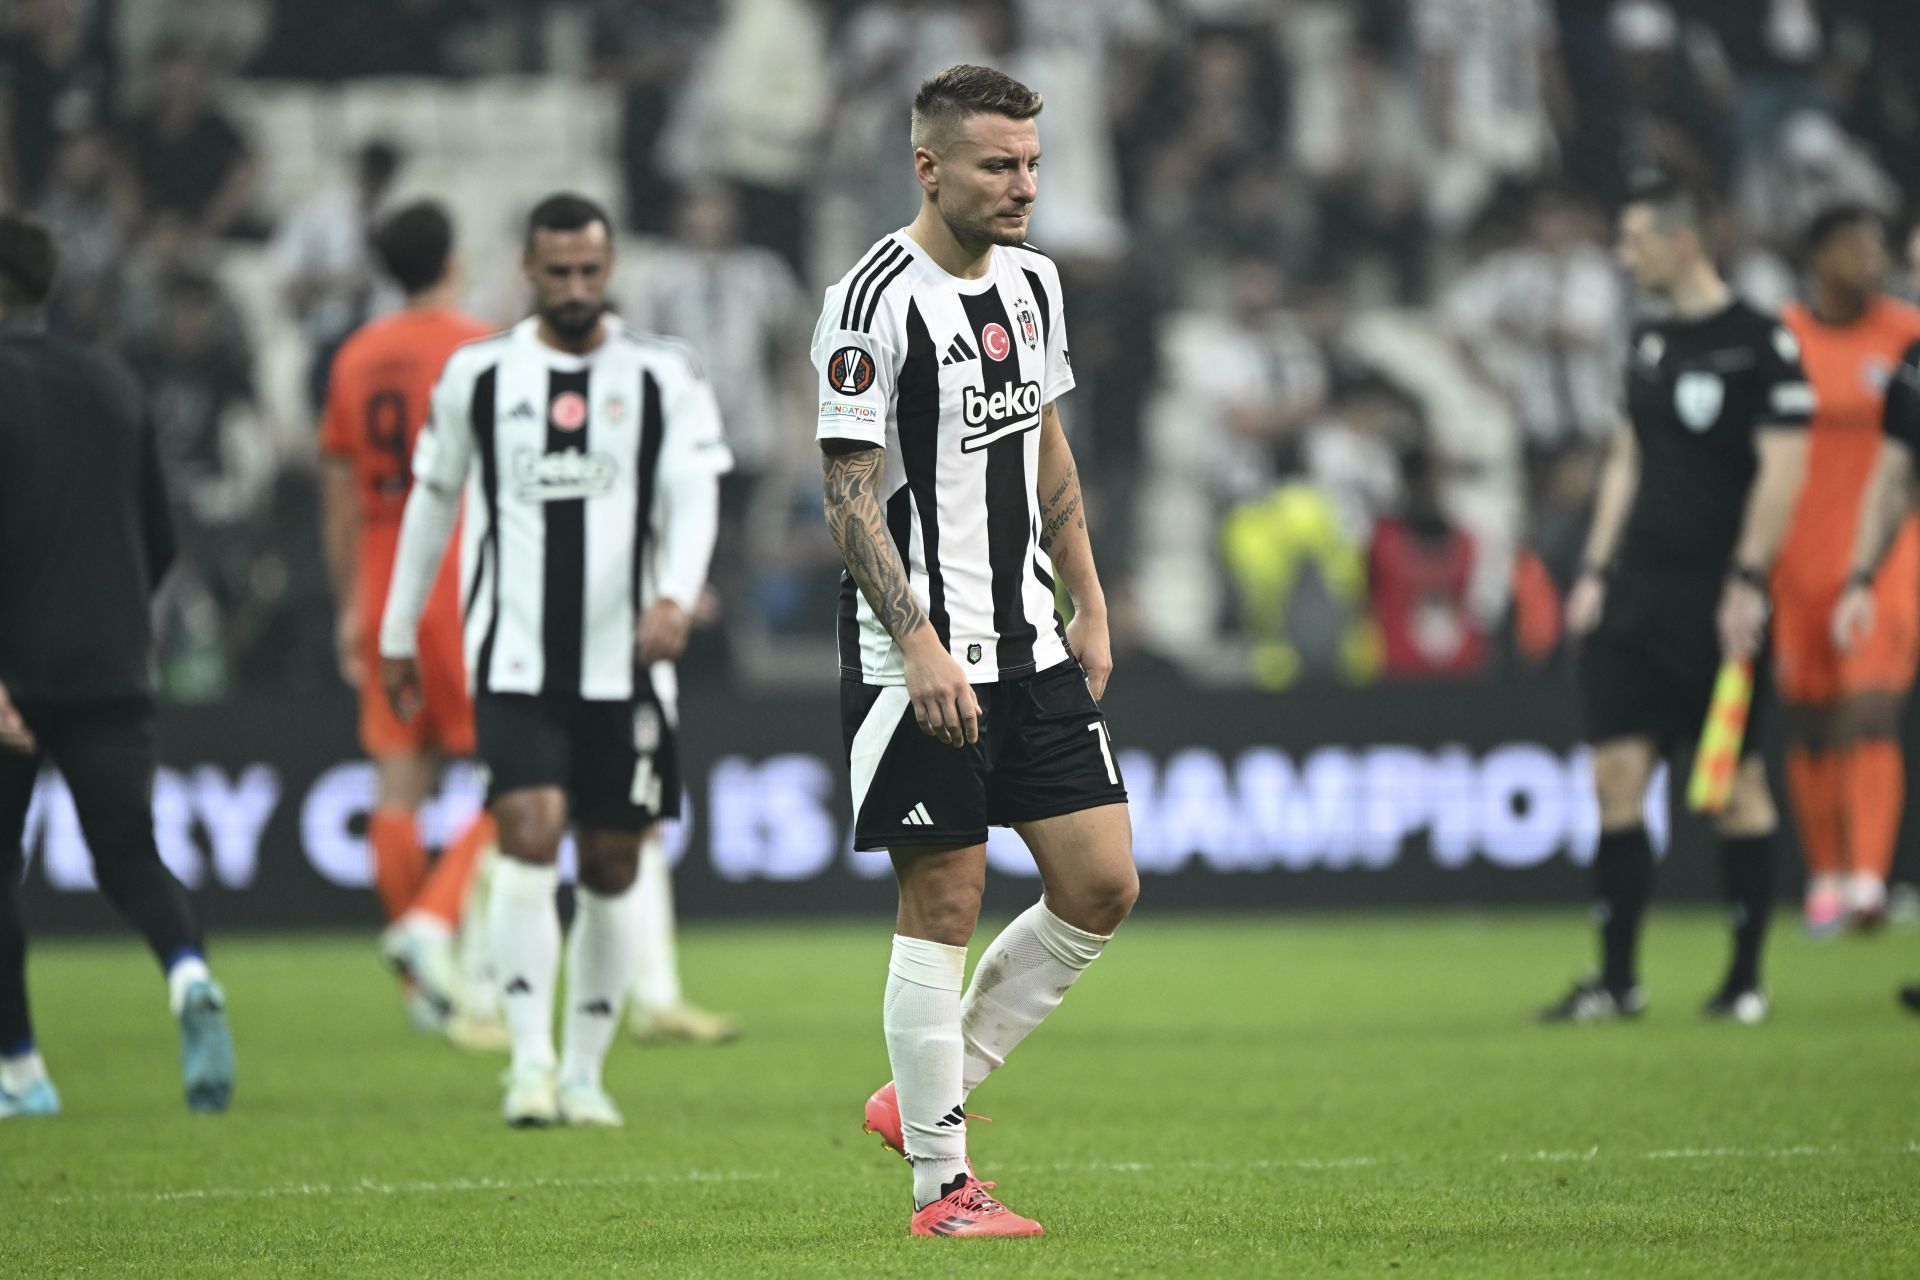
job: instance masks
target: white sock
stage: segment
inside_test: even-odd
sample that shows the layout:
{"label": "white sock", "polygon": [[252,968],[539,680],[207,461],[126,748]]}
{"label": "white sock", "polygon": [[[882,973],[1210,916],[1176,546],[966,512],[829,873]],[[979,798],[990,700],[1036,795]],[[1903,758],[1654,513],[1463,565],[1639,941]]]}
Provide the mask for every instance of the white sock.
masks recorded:
{"label": "white sock", "polygon": [[1848,875],[1844,883],[1843,893],[1847,908],[1856,911],[1876,911],[1884,908],[1886,901],[1886,883],[1873,873],[1857,872]]}
{"label": "white sock", "polygon": [[961,1026],[965,1048],[963,1090],[968,1095],[1060,1004],[1066,991],[1098,956],[1110,938],[1079,929],[1054,915],[1042,900],[1023,913],[996,938],[981,957],[963,1001]]}
{"label": "white sock", "polygon": [[500,1017],[500,1006],[488,925],[490,893],[494,871],[500,860],[496,845],[490,845],[480,856],[469,884],[458,931],[457,952],[461,988],[460,1003],[463,1011],[474,1017],[490,1019]]}
{"label": "white sock", "polygon": [[532,864],[503,856],[496,871],[488,908],[488,926],[498,969],[502,1002],[512,1043],[513,1069],[554,1067],[553,1003],[561,945],[560,928],[555,899],[558,877],[555,866]]}
{"label": "white sock", "polygon": [[603,1060],[614,1037],[632,974],[638,925],[636,912],[638,893],[633,887],[617,895],[601,895],[582,887],[576,890],[576,911],[568,944],[568,990],[564,1024],[564,1053],[559,1076],[564,1081],[582,1081],[599,1087]]}
{"label": "white sock", "polygon": [[175,961],[166,972],[170,1011],[178,1018],[183,1009],[188,989],[196,982],[211,981],[212,976],[204,958],[196,954],[188,954]]}
{"label": "white sock", "polygon": [[643,1010],[654,1011],[676,1008],[684,1001],[677,962],[676,921],[670,874],[663,839],[657,834],[649,834],[641,848],[638,878],[632,895],[637,899],[638,938],[632,991],[635,1004]]}
{"label": "white sock", "polygon": [[961,994],[967,949],[898,935],[894,936],[884,1003],[883,1024],[903,1126],[904,1143],[912,1163],[916,1209],[939,1198],[943,1186],[965,1171],[966,1139],[962,1084]]}
{"label": "white sock", "polygon": [[29,1050],[23,1054],[0,1058],[0,1091],[15,1095],[22,1094],[34,1084],[46,1076],[45,1064],[37,1050]]}
{"label": "white sock", "polygon": [[407,909],[396,923],[402,929],[420,934],[436,942],[451,944],[453,930],[443,919],[426,911],[415,909]]}

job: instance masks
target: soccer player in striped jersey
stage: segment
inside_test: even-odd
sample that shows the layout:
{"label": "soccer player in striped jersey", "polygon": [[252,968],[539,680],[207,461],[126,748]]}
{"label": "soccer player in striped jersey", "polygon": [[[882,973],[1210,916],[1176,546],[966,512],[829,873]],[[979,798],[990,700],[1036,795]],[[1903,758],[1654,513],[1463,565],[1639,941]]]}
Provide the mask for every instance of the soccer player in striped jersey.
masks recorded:
{"label": "soccer player in striped jersey", "polygon": [[[706,579],[717,524],[718,478],[732,465],[711,388],[690,350],[678,342],[630,332],[604,306],[613,259],[609,218],[588,199],[559,194],[540,203],[530,217],[522,259],[538,313],[501,334],[461,347],[446,361],[413,462],[414,477],[380,638],[383,685],[404,718],[418,703],[417,623],[466,490],[461,550],[467,664],[475,695],[476,729],[502,854],[489,894],[489,928],[513,1053],[503,1114],[514,1126],[623,1123],[599,1080],[633,972],[639,898],[633,891],[641,849],[656,823],[680,808],[674,660],[685,647],[692,608]],[[562,943],[554,901],[558,845],[571,822],[579,857],[578,909],[569,942],[564,1055],[555,1063],[552,1005]]]}
{"label": "soccer player in striped jersey", "polygon": [[[843,729],[850,761],[857,849],[889,849],[901,892],[882,1018],[894,1079],[868,1099],[867,1126],[912,1163],[914,1235],[1033,1236],[1041,1225],[1001,1206],[973,1176],[966,1149],[966,1098],[1053,1009],[1107,943],[1138,895],[1126,795],[1098,700],[1112,668],[1104,597],[1095,571],[1074,463],[1054,402],[1073,385],[1059,277],[1050,260],[1024,245],[1038,176],[1040,95],[994,69],[958,65],[923,83],[912,111],[913,161],[924,198],[911,225],[882,239],[827,295],[814,338],[827,519],[846,564],[839,623]],[[989,946],[963,993],[966,950],[981,906],[988,826],[1013,826],[1034,856],[1046,893]],[[1062,628],[1053,609],[1057,573],[1076,607],[1071,624]]]}
{"label": "soccer player in striped jersey", "polygon": [[476,861],[493,840],[492,822],[482,815],[462,831],[429,868],[417,818],[441,760],[473,755],[473,711],[460,650],[459,596],[452,571],[439,575],[417,631],[424,693],[420,713],[404,724],[389,709],[379,681],[376,635],[390,579],[410,477],[408,467],[433,385],[452,350],[487,333],[487,326],[453,308],[457,286],[452,219],[437,202],[421,201],[396,210],[379,224],[372,237],[376,258],[407,294],[404,309],[361,326],[341,347],[331,366],[322,428],[324,541],[337,612],[336,647],[341,674],[359,692],[361,744],[377,768],[377,794],[368,827],[375,885],[390,927],[382,934],[381,951],[402,979],[414,1021],[473,1049],[501,1047],[498,1021],[460,1003],[451,943]]}

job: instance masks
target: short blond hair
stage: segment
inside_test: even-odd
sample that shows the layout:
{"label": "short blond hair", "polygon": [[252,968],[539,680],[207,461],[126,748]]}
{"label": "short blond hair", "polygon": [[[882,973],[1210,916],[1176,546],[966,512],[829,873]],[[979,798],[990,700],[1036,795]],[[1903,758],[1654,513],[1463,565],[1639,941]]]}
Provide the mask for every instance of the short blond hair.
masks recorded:
{"label": "short blond hair", "polygon": [[938,149],[958,122],[977,114],[996,114],[1015,120],[1031,119],[1039,114],[1044,104],[1043,96],[1002,72],[988,67],[959,63],[934,74],[922,83],[912,104],[911,143],[916,148]]}

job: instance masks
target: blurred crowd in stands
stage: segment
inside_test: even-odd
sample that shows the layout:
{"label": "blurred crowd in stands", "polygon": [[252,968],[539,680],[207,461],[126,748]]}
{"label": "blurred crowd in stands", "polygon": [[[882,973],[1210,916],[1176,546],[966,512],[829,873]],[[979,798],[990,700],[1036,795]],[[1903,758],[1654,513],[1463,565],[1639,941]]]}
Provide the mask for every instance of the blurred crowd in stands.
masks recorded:
{"label": "blurred crowd in stands", "polygon": [[[1721,253],[1741,290],[1770,306],[1796,293],[1795,243],[1813,212],[1841,200],[1867,203],[1903,233],[1920,183],[1920,5],[1910,0],[256,0],[0,0],[0,189],[53,224],[66,258],[52,323],[121,352],[146,383],[183,536],[184,566],[164,596],[164,687],[178,699],[314,687],[332,680],[329,614],[316,530],[314,426],[330,353],[353,327],[395,302],[369,262],[365,229],[397,195],[442,194],[462,223],[473,311],[505,324],[525,305],[512,276],[515,159],[478,174],[466,157],[490,132],[527,155],[580,156],[577,186],[609,199],[623,225],[618,305],[639,323],[695,342],[714,374],[738,458],[705,636],[692,659],[749,680],[831,680],[835,557],[819,516],[807,346],[820,291],[914,209],[906,110],[921,77],[956,60],[994,63],[1047,94],[1034,242],[1061,264],[1079,387],[1063,406],[1085,477],[1122,668],[1284,688],[1300,680],[1455,676],[1541,667],[1560,659],[1559,594],[1574,569],[1600,451],[1612,426],[1631,296],[1610,255],[1610,214],[1632,172],[1657,165],[1722,197]],[[565,93],[552,124],[516,135],[510,113],[421,128],[448,93],[481,103],[498,93]],[[297,103],[329,143],[320,156],[269,131]]]}

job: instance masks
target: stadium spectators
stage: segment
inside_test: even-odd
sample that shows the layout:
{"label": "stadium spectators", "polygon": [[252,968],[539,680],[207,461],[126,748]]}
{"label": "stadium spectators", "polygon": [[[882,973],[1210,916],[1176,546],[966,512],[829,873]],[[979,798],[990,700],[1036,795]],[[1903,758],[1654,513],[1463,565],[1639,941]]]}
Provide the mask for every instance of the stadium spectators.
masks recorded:
{"label": "stadium spectators", "polygon": [[265,603],[254,570],[258,549],[257,521],[275,469],[271,448],[257,426],[254,378],[249,348],[236,342],[221,318],[226,302],[209,276],[182,272],[163,281],[156,326],[131,338],[128,358],[144,389],[170,496],[179,544],[179,628],[162,635],[163,668],[180,659],[185,669],[167,690],[193,696],[211,695],[225,688],[228,663],[243,653]]}
{"label": "stadium spectators", "polygon": [[326,381],[333,355],[345,338],[375,313],[393,309],[400,299],[373,269],[368,235],[401,166],[399,148],[383,140],[364,144],[355,155],[351,180],[325,189],[287,216],[275,234],[272,250],[287,305],[300,322],[312,351],[307,383],[309,406],[317,415],[325,400]]}
{"label": "stadium spectators", "polygon": [[59,145],[50,179],[36,211],[63,248],[62,270],[49,306],[50,322],[67,334],[85,341],[102,342],[114,334],[119,289],[127,251],[127,187],[113,167],[109,140],[100,129],[83,129],[66,135]]}
{"label": "stadium spectators", "polygon": [[676,200],[676,185],[664,171],[658,146],[671,110],[718,18],[718,0],[592,0],[590,9],[593,75],[622,94],[619,157],[624,176],[627,224],[638,232],[657,234],[668,230]]}
{"label": "stadium spectators", "polygon": [[1563,193],[1546,188],[1532,199],[1524,240],[1483,257],[1456,280],[1440,306],[1465,364],[1510,402],[1521,429],[1533,488],[1542,487],[1547,473],[1570,454],[1591,453],[1601,446],[1613,424],[1618,402],[1619,321],[1626,303],[1612,258],[1602,241],[1599,219]]}
{"label": "stadium spectators", "polygon": [[1472,675],[1482,671],[1488,655],[1489,639],[1472,605],[1471,588],[1477,549],[1471,534],[1450,519],[1444,508],[1432,453],[1422,446],[1403,451],[1399,458],[1401,499],[1396,510],[1375,523],[1367,555],[1373,613],[1380,631],[1383,675],[1398,678]]}
{"label": "stadium spectators", "polygon": [[0,33],[0,187],[15,208],[31,207],[41,200],[53,169],[61,139],[109,120],[115,81],[105,6],[85,6],[78,0],[27,0],[10,6]]}
{"label": "stadium spectators", "polygon": [[806,184],[814,171],[832,93],[827,67],[828,31],[824,12],[806,0],[738,0],[728,5],[705,53],[670,112],[660,143],[663,167],[680,182],[709,177],[731,182],[740,198],[744,239],[774,249],[799,272],[806,267],[808,226]]}
{"label": "stadium spectators", "polygon": [[[766,494],[719,554],[727,594],[729,633],[756,629],[778,645],[727,645],[737,660],[826,634],[808,612],[834,562],[809,513],[810,469],[784,465],[777,364],[747,354],[773,333],[773,277],[696,298],[699,252],[672,234],[682,189],[731,191],[743,244],[774,250],[807,299],[848,256],[905,220],[915,195],[901,165],[908,93],[926,73],[958,59],[1001,63],[1047,93],[1048,146],[1034,230],[1074,297],[1078,391],[1065,412],[1111,571],[1138,575],[1144,638],[1173,655],[1233,624],[1236,570],[1221,549],[1227,505],[1319,483],[1333,455],[1344,484],[1312,503],[1361,557],[1395,501],[1355,501],[1355,475],[1397,476],[1393,465],[1347,466],[1353,370],[1387,370],[1430,426],[1434,484],[1476,542],[1475,617],[1508,612],[1515,552],[1525,547],[1533,596],[1570,572],[1593,478],[1583,445],[1604,422],[1615,386],[1599,376],[1628,320],[1605,234],[1595,219],[1645,164],[1684,174],[1734,199],[1717,237],[1742,296],[1773,308],[1797,289],[1787,259],[1811,212],[1842,197],[1896,213],[1920,183],[1920,9],[1855,0],[1295,0],[1285,5],[1202,0],[646,0],[502,5],[460,0],[232,2],[167,15],[67,0],[9,5],[0,52],[0,171],[9,201],[42,210],[70,249],[53,323],[149,360],[182,273],[215,281],[219,345],[250,352],[252,397],[272,420],[303,420],[308,350],[324,358],[338,316],[378,306],[329,265],[351,261],[354,196],[321,188],[373,138],[390,136],[409,154],[408,187],[444,196],[482,228],[517,221],[516,169],[624,195],[642,280],[657,254],[661,297],[628,299],[641,324],[688,329],[730,396],[729,429]],[[565,100],[568,138],[543,155],[540,127],[490,113],[498,101]],[[274,265],[245,235],[276,236],[302,328],[277,299]],[[311,485],[310,467],[268,450],[277,484]],[[294,536],[276,514],[256,542]],[[477,282],[512,266],[479,260]]]}

